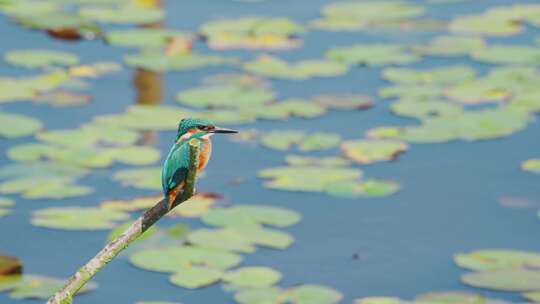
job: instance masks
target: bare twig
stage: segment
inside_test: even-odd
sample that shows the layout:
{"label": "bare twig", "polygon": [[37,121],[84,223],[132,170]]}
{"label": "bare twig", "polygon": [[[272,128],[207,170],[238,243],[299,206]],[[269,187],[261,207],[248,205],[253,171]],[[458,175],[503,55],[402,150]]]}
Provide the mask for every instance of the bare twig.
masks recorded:
{"label": "bare twig", "polygon": [[[67,304],[72,303],[72,298],[89,280],[107,264],[162,217],[169,212],[167,201],[163,199],[153,207],[149,209],[130,226],[121,236],[110,242],[96,255],[73,275],[60,290],[55,293],[48,301],[47,304]],[[173,208],[187,200],[193,196],[199,157],[199,146],[195,143],[190,142],[190,165],[184,190],[174,201]]]}

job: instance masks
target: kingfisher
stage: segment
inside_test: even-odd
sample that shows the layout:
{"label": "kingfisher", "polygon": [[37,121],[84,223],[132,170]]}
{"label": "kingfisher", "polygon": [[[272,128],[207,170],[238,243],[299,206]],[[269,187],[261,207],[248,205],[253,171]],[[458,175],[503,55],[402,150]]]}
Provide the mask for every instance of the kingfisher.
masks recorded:
{"label": "kingfisher", "polygon": [[193,139],[198,140],[200,145],[200,150],[197,171],[198,173],[204,170],[211,156],[212,150],[211,136],[215,134],[239,133],[235,130],[216,127],[212,121],[204,119],[186,118],[179,122],[175,143],[170,150],[163,164],[162,173],[162,186],[164,194],[168,204],[169,210],[173,207],[175,199],[178,194],[182,193],[189,168],[190,156],[190,149],[189,142]]}

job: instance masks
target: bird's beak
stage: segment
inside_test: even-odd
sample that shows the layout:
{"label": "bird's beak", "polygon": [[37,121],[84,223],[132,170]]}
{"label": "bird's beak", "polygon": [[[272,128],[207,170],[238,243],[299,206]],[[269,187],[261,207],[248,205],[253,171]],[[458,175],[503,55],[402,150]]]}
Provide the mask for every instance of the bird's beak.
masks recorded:
{"label": "bird's beak", "polygon": [[218,133],[227,134],[238,133],[238,131],[230,129],[223,128],[217,127],[211,131],[209,132],[214,133]]}

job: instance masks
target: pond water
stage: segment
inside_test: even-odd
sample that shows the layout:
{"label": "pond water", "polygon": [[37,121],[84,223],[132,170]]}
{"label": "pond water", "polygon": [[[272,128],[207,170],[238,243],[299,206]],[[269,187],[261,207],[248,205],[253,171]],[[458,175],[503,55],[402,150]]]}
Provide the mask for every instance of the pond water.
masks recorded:
{"label": "pond water", "polygon": [[[266,204],[295,210],[303,216],[299,224],[283,229],[295,238],[294,244],[285,250],[257,248],[257,252],[245,255],[243,265],[267,266],[282,272],[281,287],[299,284],[319,284],[334,288],[344,295],[343,303],[352,303],[354,299],[371,296],[394,296],[409,300],[422,293],[433,291],[463,290],[512,301],[522,301],[518,294],[491,291],[464,286],[459,279],[466,271],[453,264],[453,255],[485,248],[508,248],[540,252],[536,232],[540,229],[537,208],[505,208],[499,202],[502,197],[519,197],[540,205],[539,177],[520,169],[519,164],[525,160],[540,155],[540,124],[535,119],[524,130],[506,137],[483,141],[454,141],[438,144],[410,144],[408,151],[394,161],[359,166],[367,176],[395,181],[401,185],[400,191],[390,196],[352,199],[330,196],[323,193],[305,193],[267,189],[256,175],[259,170],[283,165],[285,153],[216,136],[213,156],[204,176],[198,183],[197,190],[221,193],[226,200],[237,203]],[[11,215],[0,219],[0,251],[23,260],[25,272],[66,278],[103,246],[109,231],[72,231],[34,227],[30,222],[32,211],[54,206],[97,206],[104,200],[149,195],[157,192],[126,187],[110,181],[110,175],[127,166],[114,164],[111,168],[95,170],[80,182],[96,189],[91,195],[60,200],[48,199],[24,199],[17,195],[7,196],[17,200]],[[271,80],[273,90],[281,97],[309,97],[324,94],[358,93],[372,96],[376,101],[373,107],[364,111],[334,111],[315,119],[291,118],[285,121],[259,121],[244,125],[226,125],[243,129],[253,128],[259,130],[293,129],[339,133],[344,139],[361,138],[366,131],[377,126],[415,124],[415,120],[396,116],[389,111],[390,99],[378,97],[376,92],[389,83],[379,77],[383,67],[356,67],[339,77],[315,77],[301,81]],[[133,267],[124,256],[114,261],[96,276],[97,290],[77,298],[75,303],[133,303],[143,300],[175,301],[185,303],[234,303],[233,294],[224,290],[220,284],[200,289],[190,290],[169,284],[167,274],[151,272]],[[1,110],[29,115],[42,121],[47,129],[75,128],[101,114],[121,113],[135,103],[134,70],[126,65],[122,71],[91,80],[92,103],[78,107],[58,107],[24,102],[1,104]],[[217,1],[165,1],[167,27],[194,32],[208,20],[250,15],[285,16],[299,22],[307,22],[320,17],[320,8],[331,1],[315,0],[241,2],[221,0]],[[52,39],[42,32],[24,29],[5,16],[0,16],[0,52],[29,48],[64,50],[78,54],[83,63],[103,61],[122,62],[122,56],[134,51],[110,46],[98,41],[68,42]],[[328,48],[358,43],[424,43],[442,33],[438,31],[374,32],[331,32],[315,30],[302,35],[303,47],[291,50],[267,52],[289,61],[323,57]],[[225,72],[238,72],[236,67],[210,67],[190,71],[163,73],[163,104],[176,105],[175,93],[199,85],[204,77]],[[428,17],[448,20],[460,14],[479,14],[491,7],[528,1],[467,1],[429,6]],[[483,73],[493,66],[460,56],[451,58],[425,58],[420,62],[403,66],[417,68],[430,68],[455,64],[466,64]],[[504,38],[487,38],[488,43],[533,44],[540,31],[530,26],[524,33]],[[246,61],[263,51],[213,51],[200,42],[194,47],[202,52],[235,55]],[[154,144],[165,156],[174,137],[174,131],[154,133]],[[19,144],[33,141],[32,136],[13,139],[0,139],[0,150],[4,151]],[[28,75],[32,72],[0,62],[0,75]],[[196,219],[168,218],[159,223],[164,226],[183,221],[196,228],[203,225]],[[0,303],[36,303],[40,300],[13,300],[5,293],[0,293]],[[0,165],[11,163],[5,153],[0,153]],[[335,155],[337,150],[314,153],[314,155]]]}

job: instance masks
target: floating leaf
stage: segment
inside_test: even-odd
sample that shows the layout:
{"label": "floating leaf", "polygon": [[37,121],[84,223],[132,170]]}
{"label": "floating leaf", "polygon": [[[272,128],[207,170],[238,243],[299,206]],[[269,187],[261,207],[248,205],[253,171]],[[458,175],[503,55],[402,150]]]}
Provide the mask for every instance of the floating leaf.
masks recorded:
{"label": "floating leaf", "polygon": [[530,159],[523,162],[522,161],[521,167],[523,170],[535,173],[540,173],[540,159]]}
{"label": "floating leaf", "polygon": [[205,86],[187,90],[181,92],[177,95],[177,99],[180,103],[192,106],[213,108],[214,107],[221,107],[241,109],[247,107],[258,107],[273,100],[275,97],[275,93],[271,91],[261,87],[250,85],[215,85],[206,87]]}
{"label": "floating leaf", "polygon": [[[15,202],[13,200],[6,198],[0,197],[0,217],[6,216],[10,214],[11,212],[10,207],[14,206]],[[2,267],[0,265],[0,275],[2,275],[2,271],[1,269]],[[1,261],[0,264],[2,264]]]}
{"label": "floating leaf", "polygon": [[139,29],[134,29],[116,30],[108,32],[106,36],[106,40],[109,44],[116,46],[146,49],[163,49],[172,38],[177,39],[179,38],[188,41],[192,39],[192,34],[175,30],[148,28],[141,28]]}
{"label": "floating leaf", "polygon": [[306,152],[323,150],[333,148],[338,146],[342,138],[337,134],[333,133],[315,132],[317,133],[312,133],[306,137],[300,142],[298,147],[300,151]]}
{"label": "floating leaf", "polygon": [[251,253],[255,251],[255,249],[249,241],[236,231],[229,229],[199,229],[192,232],[188,235],[188,241],[192,244],[201,248],[218,249],[228,251]]}
{"label": "floating leaf", "polygon": [[460,56],[467,55],[476,50],[482,49],[486,47],[485,41],[481,37],[458,36],[440,36],[434,38],[429,44],[421,46],[413,46],[412,49],[416,52],[423,55],[440,56]]}
{"label": "floating leaf", "polygon": [[261,144],[266,147],[278,150],[285,150],[290,149],[293,145],[297,144],[300,151],[315,151],[329,149],[338,146],[342,138],[338,134],[332,133],[317,132],[307,135],[301,131],[294,131],[282,130],[280,131],[273,131],[266,134],[261,137]]}
{"label": "floating leaf", "polygon": [[407,51],[407,50],[404,46],[392,44],[358,44],[346,47],[336,47],[329,50],[326,54],[326,56],[334,60],[350,65],[363,64],[370,65],[407,64],[420,60],[420,57]]}
{"label": "floating leaf", "polygon": [[429,84],[445,85],[460,82],[469,79],[473,79],[477,73],[473,69],[467,66],[459,65],[454,66],[450,66],[438,68],[434,68],[429,70],[418,70],[407,68],[387,68],[383,70],[382,77],[387,80],[394,82],[408,84],[408,83]]}
{"label": "floating leaf", "polygon": [[14,50],[6,53],[4,56],[5,61],[11,64],[27,68],[45,68],[55,66],[69,66],[78,64],[79,60],[77,55],[68,52],[48,50],[35,49],[33,50]]}
{"label": "floating leaf", "polygon": [[490,289],[501,291],[522,292],[538,290],[540,283],[540,271],[521,268],[508,268],[506,269],[501,269],[484,271],[465,274],[462,278],[462,281],[466,284],[474,287]]}
{"label": "floating leaf", "polygon": [[265,267],[243,267],[241,268],[226,272],[222,279],[225,282],[239,288],[246,288],[267,287],[272,286],[278,283],[281,279],[281,273],[271,268]]}
{"label": "floating leaf", "polygon": [[39,120],[26,116],[18,114],[13,114],[5,112],[0,112],[0,125],[3,127],[0,127],[0,137],[13,138],[31,135],[35,133],[42,128],[42,124]]}
{"label": "floating leaf", "polygon": [[525,64],[540,65],[540,49],[534,47],[514,45],[493,45],[485,48],[472,51],[471,56],[474,59],[483,62],[498,64]]}
{"label": "floating leaf", "polygon": [[391,104],[390,107],[391,111],[396,114],[401,116],[418,118],[419,119],[423,119],[435,116],[456,116],[463,113],[463,108],[461,105],[450,103],[444,100],[432,99],[434,100],[416,101],[413,99],[403,99]]}
{"label": "floating leaf", "polygon": [[540,301],[540,291],[535,291],[533,292],[527,292],[522,294],[523,297],[528,300],[532,302],[536,303]]}
{"label": "floating leaf", "polygon": [[170,282],[181,287],[190,289],[194,289],[203,287],[211,285],[219,281],[223,274],[223,272],[221,271],[208,268],[198,267],[185,267],[170,277]]}
{"label": "floating leaf", "polygon": [[135,169],[129,169],[123,170],[116,172],[113,176],[113,180],[120,182],[124,186],[128,186],[142,189],[155,190],[161,190],[161,168],[157,167],[149,167],[151,168]]}
{"label": "floating leaf", "polygon": [[516,34],[523,30],[523,26],[519,22],[515,22],[515,18],[509,14],[501,14],[494,11],[489,11],[482,14],[477,15],[461,16],[454,19],[449,25],[449,30],[456,33],[473,34],[496,36],[508,36]]}
{"label": "floating leaf", "polygon": [[487,249],[483,250],[479,250],[464,254],[458,254],[453,258],[458,266],[471,270],[491,270],[532,265],[540,265],[540,253],[506,249]]}
{"label": "floating leaf", "polygon": [[116,8],[102,7],[97,6],[95,7],[84,7],[80,9],[79,13],[83,18],[100,22],[109,23],[117,23],[122,24],[126,23],[133,24],[147,24],[161,21],[165,17],[165,13],[162,9],[154,8],[124,5]]}
{"label": "floating leaf", "polygon": [[56,106],[75,106],[88,104],[92,98],[91,95],[85,94],[76,93],[65,91],[55,91],[52,92],[41,94],[34,97],[32,101],[37,103],[41,103],[50,104]]}
{"label": "floating leaf", "polygon": [[395,159],[400,154],[407,150],[408,145],[402,142],[389,140],[350,140],[342,143],[341,147],[346,157],[358,163],[364,164],[368,164],[381,161],[387,161]]}
{"label": "floating leaf", "polygon": [[18,275],[22,273],[22,268],[23,266],[21,261],[17,258],[16,257],[0,255],[0,276],[9,276]]}
{"label": "floating leaf", "polygon": [[[488,299],[480,295],[474,293],[464,292],[431,292],[424,294],[420,295],[415,298],[415,302],[424,303],[433,303],[435,304],[440,303],[440,304],[449,303],[447,304],[454,303],[472,304],[481,303],[492,303]],[[495,303],[498,301],[494,301]]]}
{"label": "floating leaf", "polygon": [[298,304],[330,304],[339,303],[343,297],[341,293],[331,288],[319,285],[300,285],[300,286],[293,288],[288,291],[288,299],[291,303]]}
{"label": "floating leaf", "polygon": [[237,303],[244,304],[280,304],[283,302],[281,297],[282,293],[281,289],[274,287],[262,287],[260,288],[253,288],[241,289],[236,293],[234,297]]}
{"label": "floating leaf", "polygon": [[362,110],[367,109],[373,106],[373,101],[371,97],[363,95],[321,95],[314,98],[314,102],[326,108],[338,110]]}
{"label": "floating leaf", "polygon": [[283,130],[281,131],[275,131],[268,133],[261,137],[261,144],[266,147],[278,150],[282,150],[282,151],[290,149],[294,144],[299,142],[306,134],[302,131],[293,131]]}
{"label": "floating leaf", "polygon": [[[0,279],[0,290],[5,291],[10,291],[9,296],[13,299],[19,300],[28,299],[47,299],[63,286],[65,282],[61,279],[35,275],[25,275],[21,277],[17,276],[13,279],[9,277],[8,281],[4,278]],[[95,283],[89,282],[91,283],[85,285],[82,289],[77,292],[77,295],[92,291],[98,287]]]}
{"label": "floating leaf", "polygon": [[371,179],[362,182],[350,181],[346,181],[327,185],[326,192],[329,194],[335,196],[348,198],[367,197],[379,197],[388,196],[393,194],[397,192],[400,188],[399,184],[389,181]]}
{"label": "floating leaf", "polygon": [[181,53],[170,56],[166,56],[165,54],[155,51],[146,51],[138,54],[127,55],[124,59],[126,63],[134,67],[157,71],[159,72],[172,71],[184,71],[206,67],[231,64],[235,63],[235,59],[231,58],[193,53]]}
{"label": "floating leaf", "polygon": [[265,186],[272,189],[276,189],[294,191],[321,192],[326,190],[329,185],[358,179],[362,176],[362,172],[358,169],[346,168],[335,168],[312,166],[296,166],[292,167],[280,167],[267,169],[259,171],[258,176],[262,178],[271,179],[265,183]]}
{"label": "floating leaf", "polygon": [[266,206],[252,205],[241,205],[228,208],[218,208],[212,209],[202,217],[202,221],[209,225],[227,227],[247,228],[252,229],[257,228],[264,224],[279,227],[285,227],[296,224],[301,218],[299,214],[291,210],[282,208]]}
{"label": "floating leaf", "polygon": [[33,225],[43,227],[70,230],[90,230],[111,229],[115,224],[115,222],[125,220],[130,217],[128,214],[118,211],[89,207],[59,207],[57,208],[50,208],[38,210],[33,212],[32,223]]}
{"label": "floating leaf", "polygon": [[341,167],[345,166],[350,165],[350,161],[344,158],[338,157],[315,157],[296,155],[289,155],[285,158],[288,164],[294,166],[312,166],[335,167]]}
{"label": "floating leaf", "polygon": [[167,246],[169,247],[147,249],[137,252],[130,257],[130,261],[136,266],[143,269],[160,272],[166,272],[175,273],[181,271],[184,267],[195,266],[207,267],[213,269],[227,269],[237,265],[243,260],[241,256],[230,252],[213,249],[207,249],[190,246]]}
{"label": "floating leaf", "polygon": [[256,74],[280,79],[303,80],[312,77],[329,77],[341,75],[346,73],[348,69],[346,65],[332,61],[326,60],[305,60],[294,64],[290,64],[287,62],[276,57],[265,55],[259,57],[255,60],[244,64],[244,69],[248,72]]}

